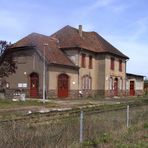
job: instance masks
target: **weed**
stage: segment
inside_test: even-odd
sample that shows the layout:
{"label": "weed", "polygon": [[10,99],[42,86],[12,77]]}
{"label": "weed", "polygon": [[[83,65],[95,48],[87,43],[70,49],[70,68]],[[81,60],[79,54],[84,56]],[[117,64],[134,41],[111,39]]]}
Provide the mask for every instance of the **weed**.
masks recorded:
{"label": "weed", "polygon": [[146,129],[148,129],[148,123],[144,123],[143,127]]}
{"label": "weed", "polygon": [[101,143],[107,143],[111,140],[111,136],[110,133],[104,133],[100,136],[99,141]]}
{"label": "weed", "polygon": [[97,147],[99,142],[98,141],[94,139],[89,139],[91,140],[86,140],[83,142],[83,146],[89,146],[90,148],[90,146],[94,148],[96,148]]}

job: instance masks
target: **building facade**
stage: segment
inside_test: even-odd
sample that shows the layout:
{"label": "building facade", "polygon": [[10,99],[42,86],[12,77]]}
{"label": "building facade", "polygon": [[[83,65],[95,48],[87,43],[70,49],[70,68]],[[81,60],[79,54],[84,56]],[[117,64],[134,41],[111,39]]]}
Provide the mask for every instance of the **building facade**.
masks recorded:
{"label": "building facade", "polygon": [[82,30],[81,24],[78,29],[74,28],[70,26],[66,26],[50,36],[40,35],[42,34],[33,33],[13,44],[10,48],[15,58],[17,65],[17,69],[15,74],[13,74],[6,79],[8,86],[7,91],[13,95],[15,91],[21,89],[26,93],[27,97],[36,98],[42,98],[43,94],[43,80],[44,74],[43,72],[45,67],[45,89],[47,98],[76,98],[82,96],[91,96],[102,95],[107,97],[122,96],[126,95],[126,78],[127,80],[126,71],[126,62],[129,58],[113,46],[98,34],[95,32],[86,32]]}

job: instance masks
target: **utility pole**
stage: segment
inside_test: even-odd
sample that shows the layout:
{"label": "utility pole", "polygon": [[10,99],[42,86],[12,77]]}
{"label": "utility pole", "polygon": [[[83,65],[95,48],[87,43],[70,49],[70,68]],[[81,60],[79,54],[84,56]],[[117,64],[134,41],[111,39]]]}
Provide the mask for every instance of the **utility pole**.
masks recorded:
{"label": "utility pole", "polygon": [[46,98],[45,94],[46,96],[46,83],[45,85],[46,79],[46,65],[45,58],[46,60],[45,55],[45,50],[48,45],[47,43],[44,43],[43,57],[43,103],[45,103],[45,98],[46,100],[45,96]]}

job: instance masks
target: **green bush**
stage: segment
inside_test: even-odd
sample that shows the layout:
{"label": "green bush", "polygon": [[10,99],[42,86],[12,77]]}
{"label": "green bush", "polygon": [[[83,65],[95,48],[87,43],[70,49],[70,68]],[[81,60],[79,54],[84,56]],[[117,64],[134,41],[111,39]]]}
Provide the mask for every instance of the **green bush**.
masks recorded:
{"label": "green bush", "polygon": [[144,123],[143,127],[146,129],[148,129],[148,123]]}
{"label": "green bush", "polygon": [[99,139],[100,143],[106,143],[110,142],[111,138],[111,135],[108,133],[103,133],[100,137]]}
{"label": "green bush", "polygon": [[89,146],[90,148],[90,146],[95,148],[96,146],[97,148],[98,142],[98,141],[94,139],[90,140],[87,140],[83,142],[83,146]]}

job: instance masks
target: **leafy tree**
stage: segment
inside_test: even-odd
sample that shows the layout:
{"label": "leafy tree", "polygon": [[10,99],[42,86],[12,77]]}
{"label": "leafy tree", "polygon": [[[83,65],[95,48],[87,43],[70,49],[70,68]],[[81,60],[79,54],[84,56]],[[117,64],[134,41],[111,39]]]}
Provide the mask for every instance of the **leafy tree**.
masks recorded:
{"label": "leafy tree", "polygon": [[14,60],[13,59],[13,53],[9,47],[12,45],[10,44],[9,44],[5,41],[0,41],[0,78],[2,78],[6,76],[8,76],[13,73],[15,73],[16,68],[16,64]]}
{"label": "leafy tree", "polygon": [[6,41],[0,41],[0,57],[6,48],[7,48],[8,44]]}

